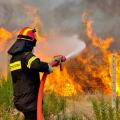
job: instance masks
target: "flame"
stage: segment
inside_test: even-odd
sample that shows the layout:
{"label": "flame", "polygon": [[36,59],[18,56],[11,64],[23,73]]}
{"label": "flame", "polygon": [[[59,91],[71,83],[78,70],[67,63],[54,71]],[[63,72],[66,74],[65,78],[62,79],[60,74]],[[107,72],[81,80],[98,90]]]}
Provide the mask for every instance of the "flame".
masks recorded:
{"label": "flame", "polygon": [[87,29],[86,28],[86,33],[88,37],[91,41],[94,46],[97,47],[98,47],[102,50],[103,50],[104,53],[106,49],[107,51],[113,41],[113,38],[111,37],[105,38],[107,39],[102,39],[98,36],[94,34],[92,27],[93,21],[91,20],[87,20],[86,16],[87,17],[86,13],[85,12],[82,17],[83,22],[85,25]]}
{"label": "flame", "polygon": [[73,78],[70,77],[68,73],[66,68],[65,67],[63,71],[59,71],[61,70],[59,68],[55,68],[54,71],[55,72],[50,75],[49,76],[46,81],[45,88],[46,91],[53,91],[59,95],[66,96],[76,95],[78,91],[81,92],[82,92],[82,90],[81,86],[73,81]]}
{"label": "flame", "polygon": [[0,52],[4,51],[6,47],[6,44],[8,44],[8,42],[11,38],[12,40],[12,33],[8,31],[4,28],[0,28],[0,34],[1,32],[0,37],[0,44],[1,48],[0,46]]}
{"label": "flame", "polygon": [[[85,14],[84,13],[82,19],[86,29],[86,34],[90,41],[86,48],[81,55],[79,55],[76,59],[74,66],[71,67],[71,69],[75,68],[74,76],[80,76],[79,78],[75,77],[75,79],[74,80],[78,82],[79,79],[80,81],[81,87],[83,91],[91,91],[100,87],[101,91],[105,93],[111,93],[112,86],[111,81],[112,81],[111,76],[111,69],[112,63],[111,61],[112,57],[111,57],[113,53],[109,50],[110,47],[114,41],[112,37],[109,37],[105,39],[103,39],[98,36],[94,34],[92,25],[93,23],[93,21],[87,19],[87,15]],[[119,63],[120,59],[120,55],[116,52],[116,89],[118,96],[120,93],[120,82],[119,77],[120,79],[119,69],[120,71]],[[79,67],[77,68],[77,67],[75,69],[76,63]],[[73,75],[72,70],[69,72]],[[74,63],[73,61],[72,64]],[[79,72],[78,69],[79,68]]]}
{"label": "flame", "polygon": [[2,58],[2,60],[0,64],[0,66],[4,66],[3,65],[5,66],[1,68],[3,69],[0,69],[0,79],[1,77],[5,79],[7,78],[7,71],[6,73],[7,69],[7,64],[5,63],[9,62],[7,60],[7,53],[6,49],[9,44],[9,41],[12,39],[13,35],[12,33],[5,29],[6,28],[1,27],[0,30],[0,34],[1,32],[0,37],[0,47],[1,45],[0,50],[0,54]]}
{"label": "flame", "polygon": [[[49,75],[49,76],[46,81],[45,87],[45,91],[53,91],[59,95],[68,96],[74,95],[78,93],[76,92],[79,91],[81,92],[82,90],[81,86],[74,82],[73,78],[70,77],[67,71],[67,70],[66,66],[62,72],[61,72],[59,68],[60,67],[56,68],[55,68],[53,73]],[[25,6],[26,12],[26,14],[30,20],[32,24],[30,26],[34,28],[36,28],[37,32],[36,31],[36,36],[38,43],[37,41],[37,46],[35,52],[37,56],[41,58],[41,59],[46,61],[48,62],[54,55],[46,53],[46,54],[42,51],[41,51],[40,47],[41,47],[45,50],[49,51],[51,48],[48,47],[48,45],[47,40],[51,39],[55,34],[56,33],[46,33],[48,34],[44,33],[43,35],[41,28],[42,28],[42,24],[40,16],[38,14],[38,9],[35,7],[31,6],[27,5],[29,6]]]}
{"label": "flame", "polygon": [[[112,53],[109,49],[113,42],[114,42],[113,37],[110,37],[103,39],[95,34],[92,27],[93,23],[93,21],[87,19],[87,15],[85,13],[82,18],[84,24],[86,29],[86,35],[89,40],[89,44],[85,43],[87,44],[87,46],[81,54],[73,60],[68,62],[67,63],[64,67],[63,71],[61,72],[59,68],[54,68],[54,73],[50,74],[46,81],[45,86],[45,91],[53,91],[59,95],[66,96],[70,96],[75,95],[78,93],[93,91],[96,89],[101,90],[106,93],[111,93],[111,59]],[[47,44],[47,40],[52,35],[48,33],[44,33],[44,35],[41,30],[42,26],[41,20],[39,15],[38,14],[38,9],[30,6],[25,6],[26,12],[26,14],[29,18],[31,22],[31,26],[37,29],[37,33],[36,36],[38,41],[38,45],[36,51],[35,51],[38,57],[43,58],[47,61],[52,57],[52,56],[48,54],[44,54],[39,48],[41,44],[44,49],[50,50],[50,49]],[[6,45],[10,43],[8,43],[13,37],[13,33],[8,31],[4,28],[0,28],[0,34],[1,32],[0,41],[0,52],[4,52],[5,49],[6,51]],[[120,66],[119,62],[120,60],[120,56],[116,51],[116,69],[117,89],[117,93],[120,94],[120,86],[119,88],[120,80],[119,81],[120,76],[119,72],[120,70]],[[6,67],[3,67],[5,70],[0,71],[0,74],[6,76],[5,74]],[[8,65],[6,60],[4,65]]]}

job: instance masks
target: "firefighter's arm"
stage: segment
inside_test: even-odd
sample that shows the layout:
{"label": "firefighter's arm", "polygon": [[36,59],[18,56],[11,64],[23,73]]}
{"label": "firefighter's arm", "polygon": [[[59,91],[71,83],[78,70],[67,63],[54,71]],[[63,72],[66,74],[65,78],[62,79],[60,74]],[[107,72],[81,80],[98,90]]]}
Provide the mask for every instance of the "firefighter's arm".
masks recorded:
{"label": "firefighter's arm", "polygon": [[31,69],[36,70],[40,72],[48,72],[48,73],[52,72],[52,68],[48,63],[40,61],[39,57],[38,59],[37,57],[31,64],[30,66],[27,66]]}
{"label": "firefighter's arm", "polygon": [[41,72],[48,72],[48,73],[52,72],[52,68],[51,65],[48,64],[48,63],[41,61],[40,60],[40,59],[36,57],[36,56],[31,53],[32,54],[27,55],[26,60],[26,65],[29,69],[34,70]]}

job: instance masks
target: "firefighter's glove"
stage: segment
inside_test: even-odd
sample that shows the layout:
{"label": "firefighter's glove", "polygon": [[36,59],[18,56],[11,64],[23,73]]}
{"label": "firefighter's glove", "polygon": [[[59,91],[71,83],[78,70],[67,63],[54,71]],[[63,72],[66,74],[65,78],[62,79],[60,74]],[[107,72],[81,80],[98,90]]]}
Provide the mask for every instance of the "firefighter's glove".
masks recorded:
{"label": "firefighter's glove", "polygon": [[51,66],[54,67],[59,65],[63,62],[66,61],[66,60],[65,56],[59,55],[57,57],[56,55],[50,63]]}
{"label": "firefighter's glove", "polygon": [[51,66],[54,67],[58,66],[60,63],[60,57],[56,57],[58,56],[54,57],[53,59],[50,63]]}
{"label": "firefighter's glove", "polygon": [[53,60],[49,63],[50,66],[55,67],[59,65],[59,61]]}

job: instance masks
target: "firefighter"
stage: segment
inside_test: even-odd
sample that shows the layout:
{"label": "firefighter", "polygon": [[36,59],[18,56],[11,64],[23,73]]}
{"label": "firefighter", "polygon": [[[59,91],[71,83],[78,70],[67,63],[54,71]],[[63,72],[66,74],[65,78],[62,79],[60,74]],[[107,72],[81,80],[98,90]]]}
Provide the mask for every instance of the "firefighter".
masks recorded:
{"label": "firefighter", "polygon": [[35,35],[36,30],[28,27],[26,27],[21,30],[20,31],[17,37],[17,39],[16,41],[8,51],[8,55],[9,54],[12,56],[10,61],[9,68],[10,69],[13,83],[14,99],[14,104],[16,108],[24,114],[25,118],[25,120],[36,120],[36,118],[37,110],[36,112],[37,106],[37,102],[38,90],[40,83],[39,71],[40,72],[46,72],[50,73],[52,71],[52,67],[50,66],[55,66],[59,64],[53,64],[55,63],[54,60],[49,64],[45,62],[42,61],[33,54],[33,49],[36,45],[36,40],[37,42]]}

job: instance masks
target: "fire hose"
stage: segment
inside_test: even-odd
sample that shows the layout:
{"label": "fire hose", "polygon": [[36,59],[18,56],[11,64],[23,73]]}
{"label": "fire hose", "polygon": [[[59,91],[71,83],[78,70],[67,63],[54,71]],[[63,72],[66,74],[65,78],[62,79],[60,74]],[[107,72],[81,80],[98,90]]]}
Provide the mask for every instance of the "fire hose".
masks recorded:
{"label": "fire hose", "polygon": [[[41,82],[39,89],[38,95],[37,106],[37,120],[43,120],[42,106],[43,93],[45,81],[47,77],[48,73],[44,73],[42,77]],[[62,62],[65,62],[66,61],[66,57],[61,55],[56,56],[53,58],[57,59],[55,61],[56,63],[54,64],[60,65],[60,71],[62,71]]]}

